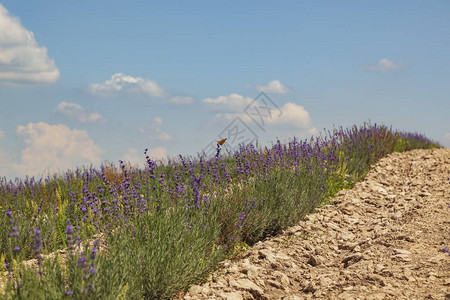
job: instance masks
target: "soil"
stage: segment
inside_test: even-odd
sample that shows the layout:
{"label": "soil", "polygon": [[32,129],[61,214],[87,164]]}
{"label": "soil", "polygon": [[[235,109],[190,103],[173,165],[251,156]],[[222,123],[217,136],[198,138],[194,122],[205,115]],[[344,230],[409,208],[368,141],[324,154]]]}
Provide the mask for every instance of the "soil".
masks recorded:
{"label": "soil", "polygon": [[220,268],[202,285],[192,286],[186,294],[180,296],[176,299],[282,299],[286,300],[305,299],[450,299],[450,200],[450,149],[434,149],[430,150],[416,150],[403,153],[394,153],[380,160],[370,171],[362,182],[357,183],[353,189],[339,192],[332,205],[323,206],[293,227],[289,228],[279,235],[258,243],[239,259],[221,263]]}

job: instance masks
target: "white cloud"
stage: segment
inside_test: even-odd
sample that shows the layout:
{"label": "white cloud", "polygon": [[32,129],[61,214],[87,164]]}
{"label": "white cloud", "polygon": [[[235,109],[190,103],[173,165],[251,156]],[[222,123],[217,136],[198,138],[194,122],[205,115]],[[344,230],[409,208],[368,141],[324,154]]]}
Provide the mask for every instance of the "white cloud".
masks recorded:
{"label": "white cloud", "polygon": [[278,138],[282,140],[289,139],[295,137],[301,139],[305,138],[318,132],[314,126],[307,110],[303,106],[292,103],[287,103],[280,109],[284,112],[280,115],[274,113],[273,117],[267,120],[267,126],[269,134]]}
{"label": "white cloud", "polygon": [[98,84],[98,83],[88,85],[88,91],[92,94],[98,96],[108,97],[112,97],[128,93],[149,95],[148,96],[160,98],[165,96],[166,92],[154,81],[150,79],[146,79],[139,77],[134,77],[122,74],[123,73],[117,73],[112,75],[110,80],[107,80],[103,83]]}
{"label": "white cloud", "polygon": [[[317,133],[317,129],[313,125],[312,121],[308,112],[303,106],[293,103],[287,103],[279,109],[283,112],[281,114],[275,113],[272,114],[263,118],[264,122],[264,133],[257,132],[258,135],[271,137],[271,140],[275,140],[276,137],[283,139],[293,138],[294,136],[298,138],[303,138],[309,135]],[[251,117],[243,112],[237,113],[219,113],[214,116],[214,120],[221,123],[231,122],[238,116],[243,122],[251,127],[255,125]]]}
{"label": "white cloud", "polygon": [[289,92],[289,89],[285,86],[278,80],[272,80],[266,85],[268,86],[259,86],[258,85],[257,90],[260,91],[273,94],[285,94]]}
{"label": "white cloud", "polygon": [[[295,128],[305,129],[312,128],[312,122],[308,113],[303,106],[292,103],[287,103],[281,108],[282,114],[274,113],[269,116],[262,117],[264,122],[266,126],[274,126],[286,128],[290,127]],[[252,118],[247,114],[243,112],[238,113],[220,113],[215,115],[214,118],[219,121],[222,120],[230,121],[238,117],[245,123],[252,122]]]}
{"label": "white cloud", "polygon": [[383,58],[378,61],[378,64],[374,65],[366,65],[365,68],[370,71],[379,71],[384,72],[397,70],[403,67],[403,64],[401,63],[396,63],[386,58]]}
{"label": "white cloud", "polygon": [[194,102],[194,98],[193,98],[189,96],[175,96],[168,99],[167,102],[171,103],[180,104],[192,104]]}
{"label": "white cloud", "polygon": [[129,165],[140,167],[145,163],[145,157],[143,153],[139,153],[136,149],[132,148],[129,148],[127,153],[124,154],[124,159],[123,157],[124,162],[129,163],[131,164]]}
{"label": "white cloud", "polygon": [[173,137],[169,134],[165,132],[162,132],[157,135],[157,140],[165,141],[169,141],[173,139]]}
{"label": "white cloud", "polygon": [[16,130],[18,137],[24,139],[26,148],[20,153],[20,163],[12,163],[11,168],[14,173],[18,176],[29,175],[35,176],[50,172],[65,171],[65,170],[89,164],[99,164],[101,160],[100,156],[103,151],[88,135],[86,131],[82,130],[71,129],[64,125],[50,125],[43,122],[37,123],[30,123],[25,126],[18,126]]}
{"label": "white cloud", "polygon": [[167,158],[167,151],[165,148],[161,147],[156,147],[158,148],[149,149],[147,153],[147,154],[151,159],[156,160],[161,160],[165,161]]}
{"label": "white cloud", "polygon": [[287,127],[301,128],[304,129],[312,127],[312,122],[310,118],[309,113],[305,110],[303,106],[292,103],[286,103],[281,109],[283,114],[273,114],[273,116],[267,120],[268,125]]}
{"label": "white cloud", "polygon": [[211,109],[219,110],[223,110],[233,112],[240,112],[244,110],[250,103],[254,101],[254,99],[237,94],[233,93],[228,96],[221,96],[217,98],[205,98],[202,102],[207,104]]}
{"label": "white cloud", "polygon": [[23,27],[19,19],[10,15],[7,9],[0,3],[0,84],[9,85],[16,85],[39,84],[53,83],[59,79],[59,71],[54,62],[54,60],[49,58],[47,54],[47,48],[39,46],[32,32]]}
{"label": "white cloud", "polygon": [[63,114],[75,119],[80,122],[84,123],[91,122],[102,122],[106,120],[99,114],[97,113],[87,113],[84,107],[76,103],[66,102],[60,102],[54,112]]}
{"label": "white cloud", "polygon": [[156,126],[158,127],[162,125],[162,118],[158,117],[155,117],[155,118],[152,123],[152,125],[156,127]]}
{"label": "white cloud", "polygon": [[162,118],[158,117],[156,117],[152,122],[152,123],[148,125],[148,124],[141,125],[139,131],[144,134],[148,134],[150,139],[150,140],[169,141],[173,139],[173,137],[169,134],[163,131],[161,127],[162,127],[163,122]]}
{"label": "white cloud", "polygon": [[[132,148],[129,148],[127,153],[125,154],[124,155],[124,161],[129,163],[133,166],[135,166],[139,167],[145,164],[145,157],[143,153],[139,153],[136,149]],[[161,147],[156,147],[158,148],[149,149],[147,153],[147,154],[152,160],[161,161],[167,161],[167,151],[165,148]]]}

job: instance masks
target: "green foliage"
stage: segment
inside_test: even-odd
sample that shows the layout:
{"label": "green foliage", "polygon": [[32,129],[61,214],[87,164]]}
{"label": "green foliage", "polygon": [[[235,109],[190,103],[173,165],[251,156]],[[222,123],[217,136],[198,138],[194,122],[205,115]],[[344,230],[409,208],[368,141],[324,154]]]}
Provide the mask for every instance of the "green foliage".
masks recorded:
{"label": "green foliage", "polygon": [[230,259],[235,259],[239,258],[244,255],[247,251],[249,251],[251,247],[247,244],[244,242],[238,242],[233,245],[228,253],[228,256],[226,256]]}

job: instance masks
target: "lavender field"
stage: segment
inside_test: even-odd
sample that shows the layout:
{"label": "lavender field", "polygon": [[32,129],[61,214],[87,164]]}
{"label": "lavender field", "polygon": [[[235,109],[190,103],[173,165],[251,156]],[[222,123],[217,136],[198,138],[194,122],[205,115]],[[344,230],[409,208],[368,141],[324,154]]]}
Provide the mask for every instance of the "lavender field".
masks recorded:
{"label": "lavender field", "polygon": [[[309,140],[292,139],[287,145],[277,141],[271,147],[257,148],[252,145],[243,145],[236,153],[222,154],[212,158],[203,156],[179,158],[166,164],[157,163],[147,156],[146,169],[136,169],[121,161],[118,166],[104,165],[99,168],[82,168],[42,179],[28,178],[21,180],[0,179],[0,298],[11,299],[169,299],[192,284],[202,282],[222,259],[238,256],[243,249],[296,223],[319,206],[328,203],[339,190],[349,189],[366,174],[372,164],[391,152],[418,149],[438,148],[440,145],[417,133],[397,132],[385,126],[367,124],[358,127],[334,129]],[[35,259],[31,267],[22,262]],[[63,248],[59,255],[47,256]]]}

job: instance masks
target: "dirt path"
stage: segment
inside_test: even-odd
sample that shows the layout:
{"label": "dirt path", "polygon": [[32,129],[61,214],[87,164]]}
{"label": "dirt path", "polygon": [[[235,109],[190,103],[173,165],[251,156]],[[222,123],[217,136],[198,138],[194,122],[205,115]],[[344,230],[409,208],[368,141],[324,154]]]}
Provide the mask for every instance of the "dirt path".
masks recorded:
{"label": "dirt path", "polygon": [[208,282],[201,286],[192,286],[183,299],[283,299],[287,300],[304,299],[450,299],[450,240],[450,149],[434,149],[430,150],[416,150],[404,153],[394,153],[383,159],[371,170],[364,181],[357,184],[353,190],[341,191],[336,198],[336,206],[327,205],[308,217],[297,226],[288,229],[281,235],[257,244],[240,260],[224,262],[219,271],[209,277]]}

